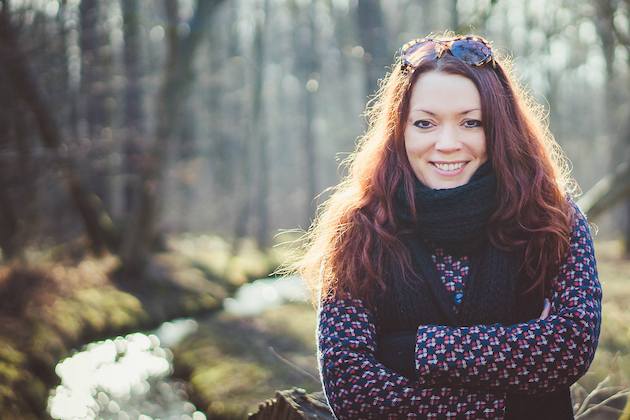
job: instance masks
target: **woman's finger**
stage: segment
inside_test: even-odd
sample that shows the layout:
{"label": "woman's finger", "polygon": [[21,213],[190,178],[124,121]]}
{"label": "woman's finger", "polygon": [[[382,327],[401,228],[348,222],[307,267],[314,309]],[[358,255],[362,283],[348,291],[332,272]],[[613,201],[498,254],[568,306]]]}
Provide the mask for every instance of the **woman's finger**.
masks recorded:
{"label": "woman's finger", "polygon": [[549,316],[550,312],[550,303],[549,299],[545,298],[544,303],[544,307],[539,319],[544,319]]}

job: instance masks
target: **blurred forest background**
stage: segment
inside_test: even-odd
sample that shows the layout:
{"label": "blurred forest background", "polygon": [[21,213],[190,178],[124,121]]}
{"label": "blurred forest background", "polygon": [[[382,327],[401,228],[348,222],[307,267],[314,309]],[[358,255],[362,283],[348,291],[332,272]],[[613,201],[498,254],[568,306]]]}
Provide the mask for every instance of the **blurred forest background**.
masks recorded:
{"label": "blurred forest background", "polygon": [[[251,317],[236,317],[219,310],[243,283],[265,276],[279,265],[281,257],[269,246],[298,237],[278,233],[308,228],[329,187],[336,185],[344,172],[340,166],[366,128],[364,109],[404,42],[446,29],[485,36],[498,53],[514,57],[515,71],[547,113],[551,130],[573,164],[573,175],[585,194],[579,203],[599,229],[596,239],[600,277],[605,287],[604,318],[599,350],[590,371],[574,389],[582,397],[595,388],[616,363],[624,384],[630,383],[630,286],[630,263],[620,244],[630,244],[630,35],[630,0],[0,0],[0,251],[0,384],[0,418],[42,419],[49,390],[59,382],[53,366],[85,342],[149,328],[173,318],[217,311],[200,321],[199,333],[174,350],[176,374],[193,384],[197,397],[195,404],[213,418],[240,418],[276,390],[297,385],[313,391],[318,388],[314,337],[315,313],[311,307],[292,305]],[[313,376],[307,379],[269,352],[270,346]]]}
{"label": "blurred forest background", "polygon": [[[129,272],[141,271],[151,250],[163,236],[206,232],[224,237],[236,246],[245,237],[254,238],[261,248],[270,245],[278,231],[298,228],[307,229],[322,198],[314,197],[340,180],[339,163],[350,153],[366,126],[363,110],[402,43],[446,28],[487,37],[498,51],[515,57],[516,72],[549,112],[550,127],[573,164],[573,174],[584,192],[608,174],[617,171],[612,196],[617,201],[625,195],[630,141],[630,2],[626,0],[113,0],[0,0],[0,247],[5,258],[21,257],[25,249],[84,241],[97,256],[107,251],[120,256]],[[622,204],[601,221],[601,236],[630,236],[630,205]]]}

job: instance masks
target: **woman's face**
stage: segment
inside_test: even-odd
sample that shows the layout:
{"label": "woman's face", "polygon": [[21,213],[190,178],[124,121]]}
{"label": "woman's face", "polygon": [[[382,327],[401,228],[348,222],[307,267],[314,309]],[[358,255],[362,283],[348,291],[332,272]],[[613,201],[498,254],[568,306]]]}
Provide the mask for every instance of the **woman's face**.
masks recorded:
{"label": "woman's face", "polygon": [[432,189],[443,189],[454,188],[466,184],[480,165],[487,160],[485,135],[483,130],[480,97],[478,90],[472,81],[466,77],[432,71],[420,76],[411,92],[409,116],[405,128],[405,146],[409,162],[414,173],[423,184]]}

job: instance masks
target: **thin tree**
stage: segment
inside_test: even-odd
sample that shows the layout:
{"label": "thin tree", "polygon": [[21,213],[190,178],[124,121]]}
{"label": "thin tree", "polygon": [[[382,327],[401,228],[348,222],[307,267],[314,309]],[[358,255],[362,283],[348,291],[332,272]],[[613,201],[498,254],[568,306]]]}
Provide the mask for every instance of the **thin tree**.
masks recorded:
{"label": "thin tree", "polygon": [[366,88],[367,96],[373,96],[379,87],[379,80],[385,76],[387,66],[391,65],[391,58],[389,52],[387,43],[388,35],[381,6],[380,0],[358,0],[357,5],[357,23],[361,45],[365,51],[364,58],[366,77]]}
{"label": "thin tree", "polygon": [[317,29],[316,24],[318,1],[314,0],[309,3],[309,7],[304,12],[296,2],[291,3],[295,25],[294,30],[294,48],[296,53],[294,70],[300,83],[300,91],[302,106],[302,120],[303,124],[302,145],[303,149],[302,158],[304,182],[304,212],[308,227],[314,219],[316,209],[315,198],[319,192],[317,171],[318,161],[315,126],[314,122],[316,117],[316,98],[319,82],[319,75],[320,61]]}
{"label": "thin tree", "polygon": [[264,248],[270,246],[269,223],[269,155],[269,140],[268,127],[263,110],[263,93],[265,77],[265,60],[266,38],[269,16],[269,0],[262,0],[262,13],[258,14],[253,48],[255,68],[254,73],[252,121],[254,138],[258,148],[258,162],[257,166],[258,172],[256,186],[257,198],[256,202],[257,226],[256,238],[259,247]]}
{"label": "thin tree", "polygon": [[100,222],[103,211],[98,201],[91,200],[92,194],[77,173],[76,166],[69,157],[59,154],[60,147],[63,143],[60,129],[51,108],[34,78],[27,57],[19,48],[17,30],[11,23],[10,9],[6,1],[0,0],[2,7],[0,11],[0,55],[6,59],[0,61],[13,87],[13,91],[18,98],[24,101],[32,113],[40,134],[43,144],[54,153],[60,166],[75,205],[83,221],[87,233],[91,241],[91,246],[94,253],[100,255],[106,248],[113,249],[115,245],[115,234],[109,227],[103,226]]}
{"label": "thin tree", "polygon": [[79,6],[80,18],[81,79],[80,86],[80,102],[81,118],[85,123],[85,132],[79,133],[88,139],[90,146],[88,155],[88,164],[82,169],[90,175],[91,186],[94,192],[105,205],[111,203],[108,181],[108,168],[105,163],[108,150],[101,138],[102,129],[107,126],[105,103],[107,90],[106,57],[109,53],[104,37],[106,33],[101,29],[101,0],[82,0]]}
{"label": "thin tree", "polygon": [[196,14],[190,23],[190,35],[181,39],[178,35],[178,0],[164,0],[167,22],[166,26],[167,54],[161,87],[156,99],[156,120],[155,139],[152,151],[146,162],[147,170],[144,174],[137,201],[133,211],[131,226],[127,231],[120,254],[125,272],[134,275],[141,274],[150,256],[153,244],[158,232],[158,225],[164,174],[167,161],[167,154],[172,133],[176,131],[183,103],[189,95],[193,78],[193,60],[198,46],[209,25],[213,13],[223,0],[210,0],[198,2]]}
{"label": "thin tree", "polygon": [[[143,136],[142,121],[142,89],[140,79],[142,71],[141,58],[140,10],[138,0],[121,0],[124,25],[124,57],[125,73],[124,110],[123,124],[124,124],[122,153],[123,159],[123,172],[126,174],[123,187],[123,202],[122,206],[123,214],[131,214],[136,198],[140,196],[140,178],[139,160],[141,153],[141,140]],[[124,224],[129,224],[129,220],[125,220]]]}

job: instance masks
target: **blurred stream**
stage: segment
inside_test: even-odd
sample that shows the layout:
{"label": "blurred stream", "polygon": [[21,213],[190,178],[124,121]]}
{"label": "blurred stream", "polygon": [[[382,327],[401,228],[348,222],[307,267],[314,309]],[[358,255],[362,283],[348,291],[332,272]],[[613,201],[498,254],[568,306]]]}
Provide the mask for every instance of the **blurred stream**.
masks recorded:
{"label": "blurred stream", "polygon": [[[51,392],[48,402],[48,411],[54,419],[65,420],[205,420],[206,416],[188,401],[187,384],[169,377],[173,370],[173,355],[169,348],[177,344],[188,335],[196,331],[198,327],[197,321],[193,319],[182,319],[164,323],[151,334],[136,333],[88,344],[79,352],[59,362],[55,369],[62,383]],[[225,300],[223,309],[238,316],[252,316],[287,302],[302,303],[306,298],[306,287],[297,276],[279,279],[265,279],[246,284],[239,289],[234,297]]]}
{"label": "blurred stream", "polygon": [[172,372],[172,352],[167,348],[176,344],[189,334],[197,330],[197,322],[192,319],[182,319],[162,324],[157,330],[150,334],[136,333],[86,345],[83,350],[61,361],[56,367],[56,372],[61,379],[61,385],[51,392],[48,402],[48,411],[53,418],[63,420],[89,420],[93,419],[118,420],[206,420],[205,415],[197,410],[193,404],[187,401],[186,384],[168,377]]}

